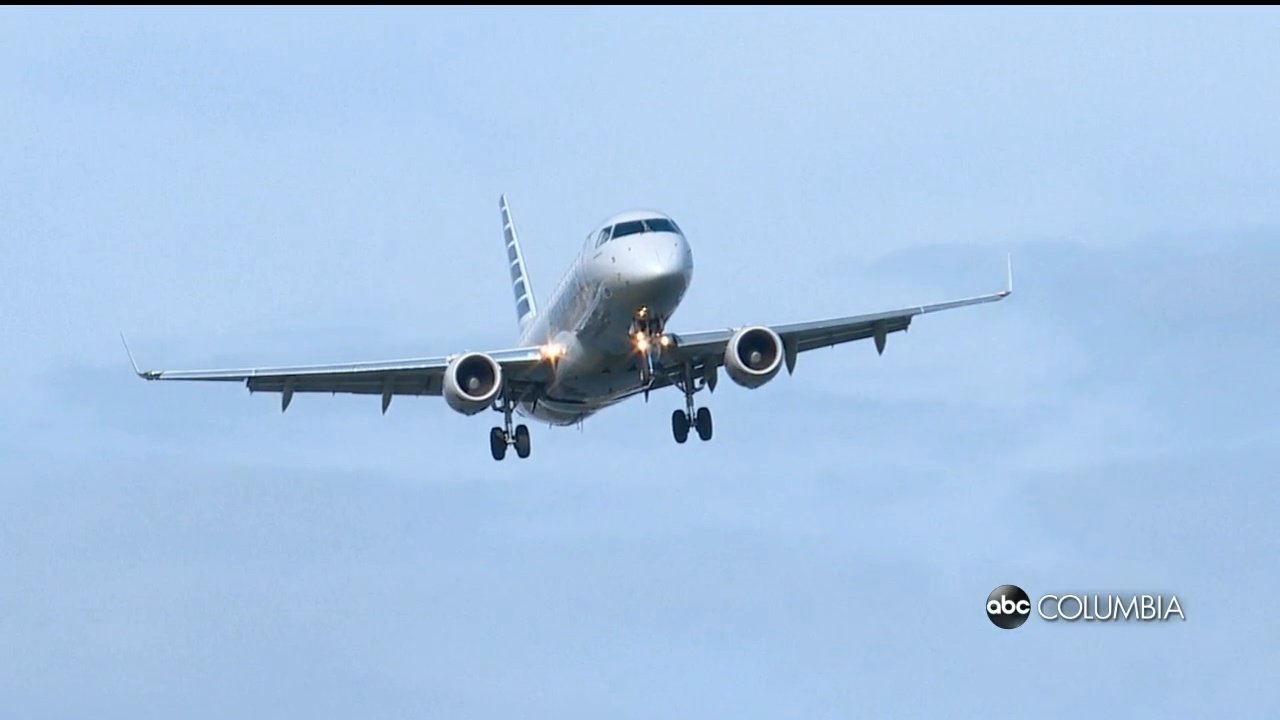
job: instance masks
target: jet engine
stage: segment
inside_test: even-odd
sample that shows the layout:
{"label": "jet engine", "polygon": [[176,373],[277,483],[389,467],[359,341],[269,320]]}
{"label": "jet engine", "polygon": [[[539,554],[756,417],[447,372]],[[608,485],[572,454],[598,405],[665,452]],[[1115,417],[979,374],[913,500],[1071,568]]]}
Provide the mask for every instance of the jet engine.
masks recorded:
{"label": "jet engine", "polygon": [[784,348],[781,338],[771,329],[761,326],[741,328],[731,336],[726,347],[724,366],[728,375],[735,383],[748,388],[757,388],[776,376],[784,360]]}
{"label": "jet engine", "polygon": [[488,355],[481,353],[469,353],[451,360],[445,371],[443,381],[443,395],[449,407],[458,412],[467,415],[473,415],[488,408],[501,389],[503,380],[501,366]]}

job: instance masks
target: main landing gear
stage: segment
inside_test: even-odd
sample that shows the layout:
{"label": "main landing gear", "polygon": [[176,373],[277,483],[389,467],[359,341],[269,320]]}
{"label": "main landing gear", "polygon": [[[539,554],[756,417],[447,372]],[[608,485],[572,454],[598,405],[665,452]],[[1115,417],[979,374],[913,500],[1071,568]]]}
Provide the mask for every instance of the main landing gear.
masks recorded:
{"label": "main landing gear", "polygon": [[531,451],[531,443],[528,428],[525,424],[516,425],[513,432],[513,404],[508,396],[503,395],[500,403],[495,403],[495,409],[504,413],[504,427],[493,427],[490,432],[490,444],[492,457],[498,462],[504,459],[508,446],[514,446],[517,456],[522,459],[527,458]]}
{"label": "main landing gear", "polygon": [[695,389],[689,368],[686,366],[680,385],[684,391],[686,404],[686,410],[673,410],[672,419],[672,428],[673,436],[676,442],[682,444],[688,439],[689,433],[691,427],[695,429],[700,440],[709,441],[712,437],[713,426],[711,412],[707,407],[697,408],[695,413],[693,396]]}

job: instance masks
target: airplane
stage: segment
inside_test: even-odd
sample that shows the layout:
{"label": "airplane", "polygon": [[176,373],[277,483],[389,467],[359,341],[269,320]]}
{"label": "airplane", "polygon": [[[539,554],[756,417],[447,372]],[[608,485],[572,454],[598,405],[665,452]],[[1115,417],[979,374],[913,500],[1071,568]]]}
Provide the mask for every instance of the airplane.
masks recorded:
{"label": "airplane", "polygon": [[498,200],[518,329],[516,347],[409,359],[317,365],[206,370],[140,370],[122,332],[121,338],[135,373],[147,381],[204,381],[245,383],[249,391],[281,393],[281,412],[287,410],[295,393],[342,393],[380,395],[384,415],[395,396],[442,396],[449,408],[467,416],[490,410],[502,413],[503,425],[490,428],[490,455],[501,462],[511,446],[521,459],[531,455],[530,433],[526,424],[513,425],[513,413],[561,426],[580,424],[591,415],[628,398],[673,386],[684,394],[684,408],[671,413],[671,432],[676,443],[685,443],[692,428],[703,442],[712,439],[712,416],[708,407],[695,407],[695,393],[716,388],[720,367],[737,386],[755,389],[772,380],[784,366],[792,374],[799,352],[870,338],[882,354],[889,334],[907,330],[915,316],[1002,300],[1013,292],[1012,264],[1009,260],[1006,289],[996,293],[875,313],[776,325],[752,325],[679,333],[667,328],[693,278],[693,258],[688,240],[671,216],[644,209],[620,213],[594,228],[543,307],[537,303],[506,195]]}

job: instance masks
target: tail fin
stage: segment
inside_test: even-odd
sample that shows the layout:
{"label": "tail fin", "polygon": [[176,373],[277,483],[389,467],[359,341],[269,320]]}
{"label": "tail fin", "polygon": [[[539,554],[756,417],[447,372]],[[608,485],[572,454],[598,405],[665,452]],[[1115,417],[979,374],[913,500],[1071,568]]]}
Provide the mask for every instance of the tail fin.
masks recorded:
{"label": "tail fin", "polygon": [[504,230],[505,241],[519,329],[522,333],[533,320],[537,313],[536,299],[528,275],[522,250],[505,194],[500,197],[500,207]]}

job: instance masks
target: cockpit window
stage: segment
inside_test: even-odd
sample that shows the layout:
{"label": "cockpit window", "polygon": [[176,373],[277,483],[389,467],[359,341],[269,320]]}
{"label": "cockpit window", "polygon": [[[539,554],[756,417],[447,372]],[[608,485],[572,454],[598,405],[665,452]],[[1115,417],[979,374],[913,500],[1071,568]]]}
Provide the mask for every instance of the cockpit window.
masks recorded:
{"label": "cockpit window", "polygon": [[664,218],[649,219],[623,222],[601,230],[594,246],[599,247],[609,240],[631,235],[647,232],[660,232],[681,233],[679,227],[671,220]]}
{"label": "cockpit window", "polygon": [[615,239],[629,235],[643,233],[645,229],[643,221],[630,221],[616,224],[613,228],[612,238]]}
{"label": "cockpit window", "polygon": [[673,221],[663,218],[656,218],[654,219],[648,219],[643,221],[648,232],[664,232],[679,233],[680,231]]}

